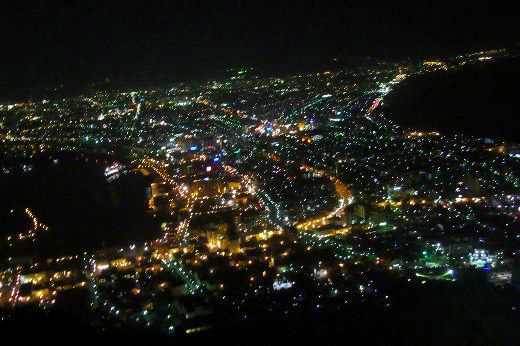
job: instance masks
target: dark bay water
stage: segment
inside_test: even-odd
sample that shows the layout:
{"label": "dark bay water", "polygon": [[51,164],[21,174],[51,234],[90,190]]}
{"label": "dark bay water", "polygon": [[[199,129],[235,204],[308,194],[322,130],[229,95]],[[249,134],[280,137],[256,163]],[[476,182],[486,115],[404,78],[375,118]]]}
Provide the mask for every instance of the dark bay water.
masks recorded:
{"label": "dark bay water", "polygon": [[23,253],[42,255],[53,254],[72,254],[79,251],[99,248],[103,246],[119,246],[152,239],[159,233],[159,222],[146,212],[147,204],[146,188],[150,185],[146,178],[136,173],[129,173],[112,182],[108,183],[103,175],[105,163],[100,160],[96,163],[92,157],[88,160],[72,156],[67,156],[59,158],[59,163],[55,164],[47,158],[41,157],[34,160],[34,167],[31,172],[0,175],[0,234],[2,238],[16,227],[25,223],[8,216],[9,209],[14,209],[18,212],[29,206],[37,218],[49,226],[50,231],[39,236],[34,246],[23,245],[18,249]]}
{"label": "dark bay water", "polygon": [[450,71],[438,71],[417,76],[411,77],[400,84],[385,99],[384,109],[396,122],[403,126],[421,130],[436,130],[446,133],[461,133],[515,142],[520,142],[520,58],[505,58],[500,60],[463,66],[460,70]]}

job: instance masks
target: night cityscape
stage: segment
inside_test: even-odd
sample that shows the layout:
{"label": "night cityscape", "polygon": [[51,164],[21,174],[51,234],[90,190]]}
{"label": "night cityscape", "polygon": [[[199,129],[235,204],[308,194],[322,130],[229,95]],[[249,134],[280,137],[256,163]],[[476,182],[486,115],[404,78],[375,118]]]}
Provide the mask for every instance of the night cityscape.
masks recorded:
{"label": "night cityscape", "polygon": [[336,2],[304,2],[301,6],[225,0],[217,4],[201,2],[72,2],[67,5],[42,2],[3,4],[0,103],[0,338],[25,346],[48,342],[74,344],[274,344],[520,345],[520,128],[518,83],[520,75],[520,6],[509,0],[495,5],[418,1],[384,5]]}

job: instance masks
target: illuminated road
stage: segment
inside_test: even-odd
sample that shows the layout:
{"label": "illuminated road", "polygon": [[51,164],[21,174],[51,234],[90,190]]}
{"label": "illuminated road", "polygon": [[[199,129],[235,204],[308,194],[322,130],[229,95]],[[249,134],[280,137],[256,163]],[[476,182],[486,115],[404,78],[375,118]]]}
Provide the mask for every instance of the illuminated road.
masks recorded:
{"label": "illuminated road", "polygon": [[[301,231],[307,231],[327,225],[330,219],[339,215],[344,211],[344,208],[353,202],[352,193],[339,178],[328,173],[324,170],[320,170],[307,165],[299,166],[302,171],[308,172],[320,177],[327,177],[334,185],[336,193],[339,198],[337,207],[333,210],[329,212],[324,216],[313,218],[300,222],[296,226],[296,228]],[[283,160],[279,156],[272,154],[265,154],[266,157],[278,164]]]}
{"label": "illuminated road", "polygon": [[322,217],[315,218],[301,222],[296,226],[298,230],[306,231],[311,230],[317,227],[324,226],[328,224],[328,220],[339,215],[344,209],[348,205],[352,203],[352,195],[351,193],[341,180],[334,176],[328,174],[323,170],[319,170],[312,167],[305,165],[301,165],[300,169],[307,172],[310,172],[321,177],[327,177],[333,182],[335,187],[336,193],[339,196],[338,207],[333,210],[326,215]]}

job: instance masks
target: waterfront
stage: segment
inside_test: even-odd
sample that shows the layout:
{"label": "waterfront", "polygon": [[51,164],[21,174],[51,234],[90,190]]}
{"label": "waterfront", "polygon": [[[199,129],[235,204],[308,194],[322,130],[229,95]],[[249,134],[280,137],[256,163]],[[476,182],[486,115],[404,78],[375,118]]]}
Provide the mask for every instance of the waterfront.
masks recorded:
{"label": "waterfront", "polygon": [[442,69],[429,73],[421,74],[411,77],[400,84],[390,93],[386,99],[385,109],[390,117],[401,125],[418,130],[433,131],[439,131],[445,133],[461,133],[507,141],[520,142],[520,119],[518,115],[518,82],[517,77],[520,73],[520,57],[513,58],[497,58],[497,61],[487,61],[481,64],[465,66],[458,70],[451,70],[447,71]]}
{"label": "waterfront", "polygon": [[[48,226],[48,231],[39,233],[34,241],[18,242],[11,251],[20,255],[21,252],[30,255],[66,255],[97,248],[128,245],[151,239],[159,233],[159,223],[147,211],[147,190],[150,178],[142,176],[140,172],[127,172],[109,183],[103,173],[108,160],[101,156],[94,156],[54,154],[41,156],[31,160],[30,171],[16,170],[9,174],[0,174],[0,187],[3,197],[0,203],[6,223],[2,225],[2,237],[22,232],[30,222],[23,211],[28,208]],[[8,218],[11,210],[15,211],[16,219]]]}

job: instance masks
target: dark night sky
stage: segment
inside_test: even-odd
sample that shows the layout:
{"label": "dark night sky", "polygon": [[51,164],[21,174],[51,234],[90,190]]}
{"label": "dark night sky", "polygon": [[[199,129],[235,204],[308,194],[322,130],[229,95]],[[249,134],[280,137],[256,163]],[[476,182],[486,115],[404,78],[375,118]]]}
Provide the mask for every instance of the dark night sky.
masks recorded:
{"label": "dark night sky", "polygon": [[478,1],[455,0],[445,1],[406,0],[380,1],[241,1],[237,0],[189,1],[117,1],[77,0],[63,1],[39,0],[21,1],[2,1],[0,8],[0,37],[2,46],[0,56],[0,98],[18,97],[33,93],[38,87],[57,84],[76,85],[109,77],[114,78],[124,76],[134,81],[142,76],[149,82],[169,80],[214,68],[241,65],[291,66],[310,63],[335,56],[356,57],[371,56],[412,57],[508,45],[520,42],[520,5],[518,1],[489,0],[483,4]]}

